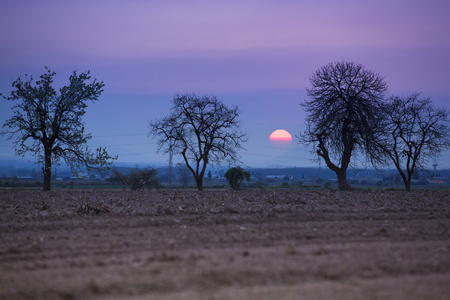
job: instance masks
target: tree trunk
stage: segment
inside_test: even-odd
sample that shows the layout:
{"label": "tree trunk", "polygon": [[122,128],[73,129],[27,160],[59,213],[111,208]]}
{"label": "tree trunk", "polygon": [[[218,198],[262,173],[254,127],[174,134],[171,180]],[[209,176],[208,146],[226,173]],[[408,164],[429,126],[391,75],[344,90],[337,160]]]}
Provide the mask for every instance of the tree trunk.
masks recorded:
{"label": "tree trunk", "polygon": [[336,173],[339,186],[339,190],[350,190],[351,188],[347,181],[346,175],[346,171],[350,161],[353,145],[346,145],[341,162],[341,168],[332,163],[327,150],[324,145],[320,136],[318,136],[319,142],[318,146],[320,150],[317,150],[317,154],[322,157],[325,161],[328,168]]}
{"label": "tree trunk", "polygon": [[52,165],[51,158],[51,153],[49,150],[45,150],[45,156],[44,161],[45,159],[43,171],[44,178],[43,189],[44,191],[48,191],[51,190],[51,169]]}
{"label": "tree trunk", "polygon": [[197,186],[198,190],[201,191],[203,190],[203,177],[201,176],[196,176],[195,179]]}
{"label": "tree trunk", "polygon": [[405,189],[408,193],[411,189],[411,181],[406,181],[404,182],[405,186]]}
{"label": "tree trunk", "polygon": [[408,173],[408,177],[405,176],[403,179],[403,181],[405,184],[405,190],[408,192],[412,191],[411,190],[411,181],[413,173],[413,171],[409,172]]}
{"label": "tree trunk", "polygon": [[339,171],[336,171],[337,178],[339,187],[339,190],[344,190],[342,191],[350,190],[351,188],[347,181],[346,174],[346,170],[339,169]]}
{"label": "tree trunk", "polygon": [[411,182],[412,172],[410,171],[408,171],[408,176],[406,176],[406,175],[401,168],[398,160],[394,162],[398,172],[402,179],[404,183],[406,192],[407,191],[410,191],[411,187]]}

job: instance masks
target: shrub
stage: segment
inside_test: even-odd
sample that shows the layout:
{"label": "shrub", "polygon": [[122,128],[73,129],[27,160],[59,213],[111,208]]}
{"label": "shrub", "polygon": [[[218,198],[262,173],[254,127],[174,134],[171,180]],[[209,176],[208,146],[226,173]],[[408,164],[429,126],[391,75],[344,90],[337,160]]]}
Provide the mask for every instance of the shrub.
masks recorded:
{"label": "shrub", "polygon": [[224,176],[227,180],[233,190],[240,190],[242,181],[245,179],[248,181],[250,180],[250,173],[246,171],[245,171],[240,167],[233,167],[235,168],[230,168],[225,174]]}
{"label": "shrub", "polygon": [[153,187],[159,187],[160,185],[156,177],[158,171],[150,167],[146,167],[148,168],[140,169],[137,168],[133,170],[128,174],[128,183],[132,191],[138,191],[142,189],[144,187],[146,187],[150,189]]}

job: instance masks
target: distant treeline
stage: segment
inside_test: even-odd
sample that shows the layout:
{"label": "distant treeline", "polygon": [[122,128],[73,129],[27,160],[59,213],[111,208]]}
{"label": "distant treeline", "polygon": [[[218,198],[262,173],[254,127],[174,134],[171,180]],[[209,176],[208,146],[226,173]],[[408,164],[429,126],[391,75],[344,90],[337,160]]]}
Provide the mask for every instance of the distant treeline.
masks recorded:
{"label": "distant treeline", "polygon": [[[276,176],[280,178],[287,176],[299,180],[315,177],[327,179],[335,179],[335,173],[328,168],[308,167],[295,167],[287,168],[282,167],[278,168],[245,168],[246,171],[250,172],[252,180],[261,180],[268,176],[272,177]],[[41,179],[42,173],[39,166],[31,163],[26,163],[18,164],[13,163],[7,164],[4,162],[0,164],[0,178],[6,178],[37,179]],[[349,169],[347,173],[349,178],[357,178],[370,177],[382,179],[391,176],[395,176],[399,173],[394,169]],[[450,178],[450,169],[428,169],[426,170],[418,170],[415,175],[415,179],[424,178],[438,177],[445,178]],[[228,166],[213,166],[205,173],[205,177],[211,176],[211,177],[223,179],[225,173],[228,169]],[[53,177],[63,179],[75,178],[70,170],[67,166],[54,167]],[[107,170],[104,174],[90,173],[82,173],[85,179],[99,179],[111,177],[111,172]],[[162,181],[167,181],[169,170],[169,166],[161,167],[153,166],[158,172],[158,177]],[[116,164],[122,173],[127,174],[137,166],[123,166]],[[180,175],[178,171],[179,166],[174,166],[172,170],[172,177],[175,178]],[[142,164],[137,167],[142,169],[148,166]]]}

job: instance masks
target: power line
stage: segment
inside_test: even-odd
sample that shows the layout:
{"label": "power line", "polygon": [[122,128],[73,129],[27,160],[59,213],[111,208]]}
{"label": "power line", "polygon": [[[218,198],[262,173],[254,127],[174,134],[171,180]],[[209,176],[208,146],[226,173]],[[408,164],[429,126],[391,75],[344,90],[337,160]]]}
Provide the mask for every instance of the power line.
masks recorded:
{"label": "power line", "polygon": [[88,145],[92,146],[96,146],[107,147],[111,147],[128,146],[137,146],[146,145],[150,146],[151,145],[155,145],[151,143],[143,143],[127,144],[100,144],[102,145],[96,144],[91,144],[91,143]]}
{"label": "power line", "polygon": [[121,156],[134,155],[149,154],[159,154],[156,152],[138,152],[140,153],[132,152],[128,152],[130,153],[115,154],[113,155]]}
{"label": "power line", "polygon": [[105,135],[95,135],[91,137],[117,137],[134,136],[148,136],[147,132],[146,134],[138,133],[139,134],[134,133],[132,134],[121,134]]}

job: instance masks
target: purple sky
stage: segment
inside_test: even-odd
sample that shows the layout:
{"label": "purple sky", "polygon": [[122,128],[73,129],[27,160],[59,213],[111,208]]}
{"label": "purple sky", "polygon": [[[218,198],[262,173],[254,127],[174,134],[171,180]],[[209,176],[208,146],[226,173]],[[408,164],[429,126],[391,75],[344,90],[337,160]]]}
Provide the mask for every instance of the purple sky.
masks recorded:
{"label": "purple sky", "polygon": [[[86,131],[95,136],[90,143],[91,147],[105,146],[123,162],[136,162],[143,166],[149,163],[167,161],[167,157],[157,154],[154,141],[147,137],[149,121],[169,113],[171,97],[178,92],[213,93],[227,104],[240,106],[242,127],[249,135],[246,151],[241,151],[243,162],[250,166],[270,165],[301,166],[313,165],[308,149],[294,142],[291,147],[282,151],[271,146],[268,135],[276,129],[286,129],[294,136],[304,129],[304,114],[299,104],[306,99],[305,89],[313,72],[327,63],[343,60],[355,61],[384,76],[392,94],[403,95],[416,91],[432,98],[436,105],[450,107],[450,0],[417,1],[411,0],[345,1],[104,1],[27,1],[18,0],[0,3],[0,93],[9,94],[12,80],[25,73],[37,76],[43,73],[46,65],[57,73],[56,84],[67,84],[68,76],[73,70],[82,71],[91,70],[92,75],[106,84],[105,91],[99,102],[89,107],[85,119]],[[10,142],[0,136],[0,160],[14,158]],[[0,123],[11,117],[10,102],[0,101]],[[450,167],[450,155],[446,153],[439,162],[442,167]]]}

